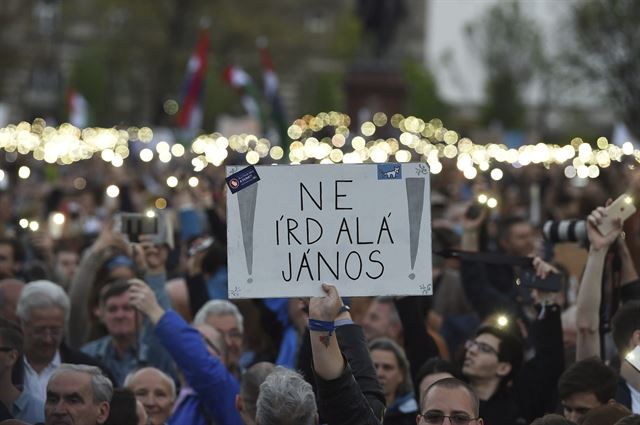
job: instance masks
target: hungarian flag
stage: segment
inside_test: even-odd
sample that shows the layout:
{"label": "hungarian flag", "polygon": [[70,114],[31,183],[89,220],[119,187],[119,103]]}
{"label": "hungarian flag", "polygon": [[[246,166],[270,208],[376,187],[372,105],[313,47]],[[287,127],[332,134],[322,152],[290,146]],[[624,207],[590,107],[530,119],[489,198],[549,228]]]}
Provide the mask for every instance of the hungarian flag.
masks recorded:
{"label": "hungarian flag", "polygon": [[209,30],[203,29],[200,33],[195,52],[191,56],[187,65],[187,69],[185,79],[183,83],[179,114],[177,118],[177,123],[179,128],[197,129],[201,128],[203,115],[202,106],[202,101],[204,90],[207,54],[210,41]]}
{"label": "hungarian flag", "polygon": [[257,42],[260,53],[263,73],[263,80],[265,96],[270,106],[272,120],[281,145],[285,151],[285,159],[288,155],[289,139],[287,133],[287,121],[279,94],[279,81],[274,69],[266,38],[259,38]]}
{"label": "hungarian flag", "polygon": [[75,126],[82,129],[89,124],[89,107],[86,98],[81,94],[72,88],[68,90],[66,99],[68,116],[68,122]]}
{"label": "hungarian flag", "polygon": [[260,123],[263,132],[266,130],[264,113],[260,105],[260,94],[251,77],[246,71],[237,66],[229,65],[223,70],[223,78],[238,94],[241,98],[241,102],[248,115]]}

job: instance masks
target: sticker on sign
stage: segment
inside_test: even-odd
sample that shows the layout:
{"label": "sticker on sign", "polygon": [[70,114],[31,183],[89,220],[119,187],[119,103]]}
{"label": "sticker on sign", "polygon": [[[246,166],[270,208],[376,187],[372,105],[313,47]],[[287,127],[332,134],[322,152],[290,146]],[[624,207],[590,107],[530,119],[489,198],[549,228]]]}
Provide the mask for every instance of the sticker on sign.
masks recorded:
{"label": "sticker on sign", "polygon": [[424,164],[344,164],[336,165],[261,166],[246,168],[232,174],[228,167],[227,218],[228,240],[229,298],[299,297],[323,295],[321,283],[335,284],[342,296],[409,295],[432,295],[431,262],[431,228],[428,171]]}

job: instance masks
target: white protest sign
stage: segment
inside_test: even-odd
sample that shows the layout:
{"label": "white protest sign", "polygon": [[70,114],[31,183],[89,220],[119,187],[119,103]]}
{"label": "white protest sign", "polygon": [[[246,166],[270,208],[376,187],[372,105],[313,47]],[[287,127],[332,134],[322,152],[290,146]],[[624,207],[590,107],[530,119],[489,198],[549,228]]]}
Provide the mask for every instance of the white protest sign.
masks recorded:
{"label": "white protest sign", "polygon": [[323,295],[321,283],[335,284],[341,296],[408,295],[432,295],[431,258],[431,228],[428,167],[421,163],[399,164],[378,164],[227,167],[228,284],[230,298],[302,297]]}

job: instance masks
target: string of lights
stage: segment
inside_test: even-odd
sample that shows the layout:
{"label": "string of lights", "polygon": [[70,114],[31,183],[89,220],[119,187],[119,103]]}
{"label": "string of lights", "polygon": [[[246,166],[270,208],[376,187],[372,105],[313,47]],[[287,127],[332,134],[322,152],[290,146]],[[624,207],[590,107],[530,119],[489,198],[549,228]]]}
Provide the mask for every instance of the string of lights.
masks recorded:
{"label": "string of lights", "polygon": [[[441,173],[444,163],[454,162],[465,178],[472,180],[480,173],[487,173],[494,181],[503,178],[502,163],[517,168],[534,164],[563,166],[566,178],[598,178],[601,169],[609,167],[613,162],[621,162],[625,156],[632,156],[640,163],[640,153],[629,141],[620,146],[610,144],[605,136],[597,139],[595,148],[580,138],[575,138],[566,145],[540,143],[513,148],[497,143],[478,144],[445,127],[440,119],[425,121],[416,117],[397,114],[390,117],[381,112],[374,114],[371,120],[361,124],[357,132],[350,130],[351,119],[348,115],[333,111],[300,117],[287,128],[290,140],[288,160],[284,158],[285,151],[281,146],[273,145],[268,139],[249,134],[227,136],[217,133],[199,135],[186,146],[178,143],[172,144],[162,140],[152,144],[154,133],[150,127],[121,129],[113,128],[78,128],[66,123],[56,127],[48,126],[42,118],[0,128],[0,149],[6,152],[32,156],[36,160],[52,164],[67,165],[99,155],[101,159],[115,167],[121,167],[131,154],[129,142],[147,145],[137,149],[140,161],[151,162],[156,158],[163,163],[169,163],[175,158],[190,157],[194,173],[202,172],[208,165],[221,166],[232,152],[244,157],[247,164],[268,163],[319,163],[323,164],[372,162],[376,163],[420,161],[429,164],[431,174]],[[399,136],[383,138],[377,136],[381,129],[390,125]],[[18,171],[19,178],[26,179],[30,177],[29,166],[21,166]],[[170,176],[166,183],[170,188],[178,185],[176,176]],[[197,187],[197,177],[191,177],[189,184]]]}

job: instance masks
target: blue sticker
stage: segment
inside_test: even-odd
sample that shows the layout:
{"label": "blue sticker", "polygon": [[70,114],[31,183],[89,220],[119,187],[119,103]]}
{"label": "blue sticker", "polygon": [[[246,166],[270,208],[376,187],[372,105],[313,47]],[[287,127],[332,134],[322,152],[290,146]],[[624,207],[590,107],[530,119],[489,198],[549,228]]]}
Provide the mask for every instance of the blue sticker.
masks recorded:
{"label": "blue sticker", "polygon": [[249,166],[227,177],[226,180],[228,187],[233,194],[259,181],[260,179],[254,166]]}
{"label": "blue sticker", "polygon": [[402,168],[400,164],[394,163],[386,163],[384,164],[378,164],[377,172],[378,180],[389,180],[402,179]]}

